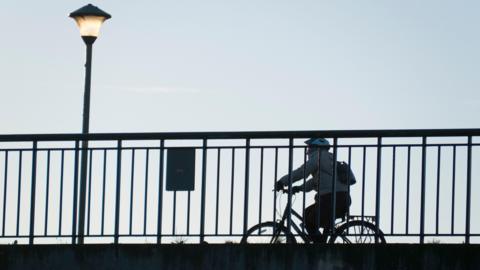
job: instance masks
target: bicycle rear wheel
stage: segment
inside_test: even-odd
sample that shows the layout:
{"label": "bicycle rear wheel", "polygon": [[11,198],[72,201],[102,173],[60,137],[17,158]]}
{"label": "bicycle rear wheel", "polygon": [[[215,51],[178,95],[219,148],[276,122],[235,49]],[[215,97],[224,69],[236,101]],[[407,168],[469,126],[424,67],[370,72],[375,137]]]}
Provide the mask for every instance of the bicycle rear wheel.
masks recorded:
{"label": "bicycle rear wheel", "polygon": [[265,222],[256,225],[250,228],[242,238],[241,243],[257,244],[266,243],[296,243],[295,237],[285,228],[282,224],[274,222]]}
{"label": "bicycle rear wheel", "polygon": [[356,243],[364,244],[375,243],[386,243],[383,232],[380,229],[377,235],[375,225],[369,222],[364,221],[360,220],[353,220],[355,221],[350,221],[340,226],[330,238],[329,243],[347,244]]}

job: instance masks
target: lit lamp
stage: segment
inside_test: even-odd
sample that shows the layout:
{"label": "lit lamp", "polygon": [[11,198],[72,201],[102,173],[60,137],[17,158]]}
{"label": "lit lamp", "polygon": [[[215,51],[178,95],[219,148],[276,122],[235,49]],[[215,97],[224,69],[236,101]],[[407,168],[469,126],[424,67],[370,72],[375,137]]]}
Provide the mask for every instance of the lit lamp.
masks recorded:
{"label": "lit lamp", "polygon": [[85,6],[71,13],[70,13],[69,17],[73,18],[76,22],[80,31],[80,33],[86,44],[93,43],[99,34],[100,28],[104,21],[111,18],[111,15],[91,4]]}
{"label": "lit lamp", "polygon": [[[90,100],[91,71],[92,53],[92,46],[99,34],[100,28],[104,21],[111,18],[111,15],[107,13],[95,6],[89,4],[69,14],[69,17],[73,18],[76,22],[80,31],[81,36],[86,45],[86,62],[85,66],[86,70],[85,79],[85,87],[83,113],[83,117],[82,132],[84,135],[89,133],[89,122]],[[83,245],[84,235],[85,212],[86,192],[86,184],[88,139],[87,140],[82,141],[82,149],[80,183],[80,203],[79,207],[78,238],[78,243]],[[74,231],[71,235],[75,235]]]}
{"label": "lit lamp", "polygon": [[107,13],[95,6],[89,4],[69,14],[69,16],[75,20],[80,31],[81,36],[85,43],[87,48],[86,72],[85,85],[84,110],[83,115],[83,124],[82,133],[89,133],[89,117],[91,72],[92,46],[99,34],[100,28],[104,21],[112,17]]}

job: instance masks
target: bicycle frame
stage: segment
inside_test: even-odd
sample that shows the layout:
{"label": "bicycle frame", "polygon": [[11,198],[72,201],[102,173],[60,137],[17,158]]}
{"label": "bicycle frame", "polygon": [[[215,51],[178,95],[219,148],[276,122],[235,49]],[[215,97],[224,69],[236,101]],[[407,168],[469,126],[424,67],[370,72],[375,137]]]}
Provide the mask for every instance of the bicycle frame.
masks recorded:
{"label": "bicycle frame", "polygon": [[[289,232],[292,233],[292,228],[297,233],[292,235],[296,236],[300,236],[303,241],[307,243],[312,241],[310,237],[306,231],[305,233],[305,229],[300,228],[294,221],[296,221],[292,218],[291,227]],[[278,223],[282,225],[286,228],[288,229],[287,225],[286,227],[286,223],[288,216],[288,210],[291,206],[288,202],[286,206],[284,209],[284,211],[281,219]],[[342,218],[340,222],[336,222],[334,225],[335,228],[351,219],[352,218],[357,218],[361,216],[347,216],[349,217]],[[295,217],[301,221],[302,221],[303,224],[303,216],[301,215],[292,208],[291,211],[292,217]],[[272,239],[273,239],[278,236],[277,233],[279,232],[275,232]],[[370,216],[363,216],[365,217],[374,220],[374,217]]]}
{"label": "bicycle frame", "polygon": [[[307,233],[305,233],[304,229],[302,229],[294,222],[294,219],[292,219],[291,226],[296,233],[297,234],[293,236],[299,236],[301,237],[303,241],[307,243],[311,241],[311,240]],[[279,223],[280,224],[284,226],[288,229],[285,225],[288,217],[288,210],[291,206],[288,202],[285,208],[281,219]],[[303,221],[303,217],[297,212],[293,209],[291,209],[291,211],[292,217],[296,217],[297,218],[301,221]],[[275,232],[274,237],[274,239],[277,235],[277,232]],[[290,233],[292,232],[290,229]]]}

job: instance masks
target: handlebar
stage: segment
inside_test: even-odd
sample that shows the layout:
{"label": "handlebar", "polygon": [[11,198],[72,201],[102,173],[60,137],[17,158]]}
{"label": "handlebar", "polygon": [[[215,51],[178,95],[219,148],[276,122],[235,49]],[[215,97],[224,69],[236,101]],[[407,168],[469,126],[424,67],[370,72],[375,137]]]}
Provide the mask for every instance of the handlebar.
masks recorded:
{"label": "handlebar", "polygon": [[[277,190],[273,189],[272,191],[277,192],[282,192],[284,194],[288,194],[289,192],[289,191],[288,187],[284,188],[286,187],[282,188],[281,190]],[[292,190],[292,195],[296,194],[297,192],[293,192]],[[301,191],[297,191],[299,192]]]}

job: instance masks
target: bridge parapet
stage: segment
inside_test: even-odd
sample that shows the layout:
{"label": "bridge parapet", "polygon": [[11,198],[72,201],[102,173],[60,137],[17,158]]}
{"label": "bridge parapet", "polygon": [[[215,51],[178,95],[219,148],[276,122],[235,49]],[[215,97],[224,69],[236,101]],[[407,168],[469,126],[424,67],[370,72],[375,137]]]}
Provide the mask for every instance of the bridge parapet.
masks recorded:
{"label": "bridge parapet", "polygon": [[[0,243],[38,244],[119,243],[233,243],[238,242],[247,230],[255,224],[278,219],[280,210],[290,201],[299,214],[313,201],[313,194],[301,195],[281,195],[272,192],[275,180],[305,162],[307,158],[304,140],[311,137],[326,137],[332,145],[331,150],[337,160],[348,162],[358,182],[350,187],[352,202],[349,215],[363,217],[372,216],[377,229],[383,231],[388,243],[480,243],[480,216],[471,214],[480,211],[480,196],[471,196],[480,190],[480,129],[450,129],[446,130],[387,130],[333,131],[166,133],[0,135]],[[169,154],[179,149],[190,149],[194,155],[192,166],[193,187],[185,191],[171,190],[167,184]],[[82,165],[80,155],[87,155],[87,162]],[[82,143],[89,140],[88,149],[82,149]]]}

